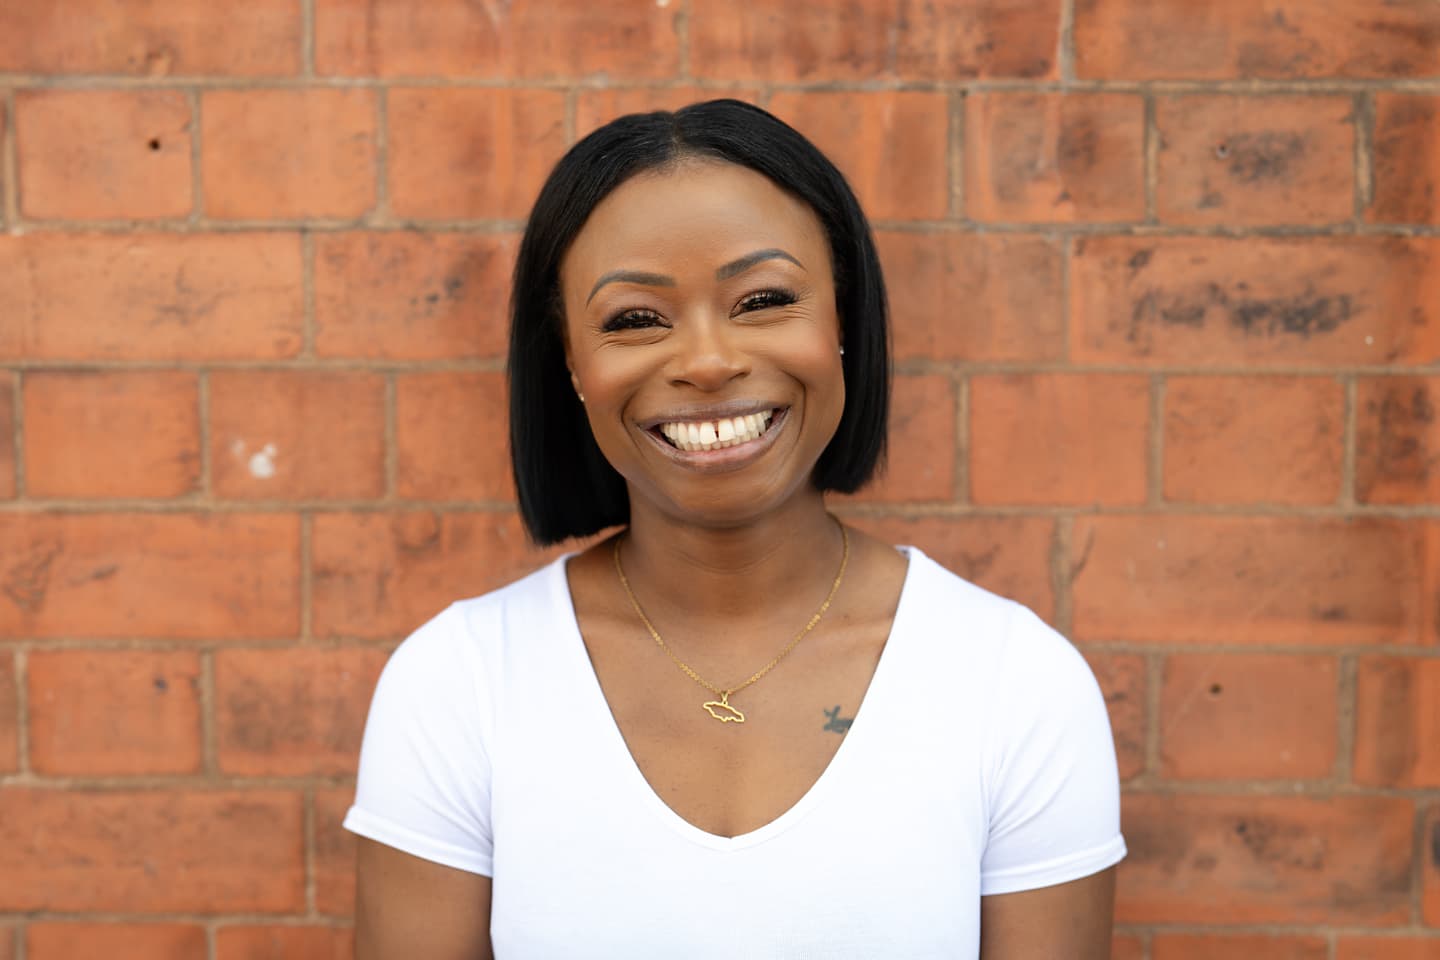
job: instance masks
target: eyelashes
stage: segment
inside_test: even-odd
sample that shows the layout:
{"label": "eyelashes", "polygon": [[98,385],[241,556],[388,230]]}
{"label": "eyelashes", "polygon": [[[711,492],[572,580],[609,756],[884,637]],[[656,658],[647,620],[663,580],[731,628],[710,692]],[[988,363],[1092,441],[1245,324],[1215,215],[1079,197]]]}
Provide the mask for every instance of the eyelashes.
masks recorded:
{"label": "eyelashes", "polygon": [[[759,290],[745,296],[735,306],[732,316],[744,313],[791,305],[799,299],[793,291],[780,288]],[[660,313],[647,309],[627,309],[606,318],[601,327],[602,332],[614,332],[666,325]]]}

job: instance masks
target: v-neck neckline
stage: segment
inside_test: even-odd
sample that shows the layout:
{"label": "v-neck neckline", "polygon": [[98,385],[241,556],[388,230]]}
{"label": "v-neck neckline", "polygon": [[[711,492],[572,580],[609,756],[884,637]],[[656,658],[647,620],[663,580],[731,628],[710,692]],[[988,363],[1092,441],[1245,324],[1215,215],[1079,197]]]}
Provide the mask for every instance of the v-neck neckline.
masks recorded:
{"label": "v-neck neckline", "polygon": [[856,761],[852,757],[865,751],[881,735],[876,732],[883,725],[889,665],[899,657],[897,638],[905,637],[919,565],[928,559],[917,547],[901,546],[896,549],[907,557],[907,566],[887,638],[853,721],[840,746],[816,780],[793,805],[762,826],[732,837],[711,833],[689,822],[665,802],[649,783],[624,738],[601,685],[580,629],[568,578],[568,562],[574,554],[565,554],[555,562],[552,586],[567,634],[565,642],[584,690],[586,713],[603,713],[605,719],[595,724],[611,762],[622,768],[627,790],[639,798],[657,819],[686,840],[714,850],[732,852],[759,845],[787,831],[816,808]]}

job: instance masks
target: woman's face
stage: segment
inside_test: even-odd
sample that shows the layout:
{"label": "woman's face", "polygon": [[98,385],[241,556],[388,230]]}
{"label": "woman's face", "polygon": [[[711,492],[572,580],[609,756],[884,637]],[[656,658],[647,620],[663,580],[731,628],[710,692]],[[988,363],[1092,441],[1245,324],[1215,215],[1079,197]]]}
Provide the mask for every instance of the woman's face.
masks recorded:
{"label": "woman's face", "polygon": [[813,468],[838,426],[845,399],[828,239],[815,213],[762,175],[745,167],[716,161],[687,161],[670,170],[638,176],[622,184],[597,206],[561,263],[568,363],[598,445],[629,486],[633,510],[648,504],[677,519],[716,527],[746,522],[785,503],[798,492],[810,492]]}

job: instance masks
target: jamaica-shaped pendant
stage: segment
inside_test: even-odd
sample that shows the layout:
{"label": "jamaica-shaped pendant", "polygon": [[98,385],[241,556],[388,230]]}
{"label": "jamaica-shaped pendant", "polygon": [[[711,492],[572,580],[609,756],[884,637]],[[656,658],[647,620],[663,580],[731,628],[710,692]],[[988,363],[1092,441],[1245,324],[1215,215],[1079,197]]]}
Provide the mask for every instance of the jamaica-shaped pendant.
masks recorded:
{"label": "jamaica-shaped pendant", "polygon": [[728,703],[728,692],[722,692],[720,701],[710,701],[703,704],[704,709],[715,719],[725,723],[745,723],[745,717],[742,712]]}

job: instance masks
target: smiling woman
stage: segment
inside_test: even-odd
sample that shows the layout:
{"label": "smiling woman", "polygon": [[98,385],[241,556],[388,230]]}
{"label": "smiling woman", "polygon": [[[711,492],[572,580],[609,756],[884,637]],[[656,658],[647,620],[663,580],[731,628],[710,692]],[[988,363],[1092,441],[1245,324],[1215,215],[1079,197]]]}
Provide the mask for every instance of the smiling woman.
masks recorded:
{"label": "smiling woman", "polygon": [[408,638],[385,669],[367,723],[356,801],[345,823],[361,836],[356,937],[361,958],[558,957],[1103,958],[1108,955],[1114,864],[1123,856],[1114,753],[1101,694],[1079,654],[1027,610],[959,579],[912,547],[894,547],[849,529],[826,511],[824,492],[857,490],[884,456],[889,377],[884,286],[867,223],[844,179],[810,143],[766,112],[731,100],[621,118],[580,141],[555,168],[535,204],[515,270],[510,363],[512,452],[522,514],[534,539],[547,544],[615,529],[608,537],[492,594],[457,603]]}

